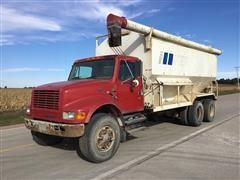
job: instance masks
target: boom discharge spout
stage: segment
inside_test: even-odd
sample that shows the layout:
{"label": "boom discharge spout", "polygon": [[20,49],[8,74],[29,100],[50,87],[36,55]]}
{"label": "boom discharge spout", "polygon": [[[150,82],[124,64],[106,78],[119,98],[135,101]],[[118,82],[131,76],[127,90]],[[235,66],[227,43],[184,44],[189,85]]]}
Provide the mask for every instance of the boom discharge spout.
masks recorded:
{"label": "boom discharge spout", "polygon": [[[222,53],[221,50],[217,49],[204,45],[191,41],[185,39],[180,37],[176,36],[170,34],[159,30],[153,29],[151,27],[146,26],[127,19],[125,17],[121,17],[111,14],[109,14],[107,18],[107,27],[110,33],[109,33],[109,43],[110,47],[122,46],[120,45],[122,44],[118,42],[121,42],[120,37],[121,33],[119,33],[119,28],[123,28],[132,31],[140,33],[145,35],[146,37],[149,33],[150,35],[151,29],[152,29],[152,35],[157,38],[159,38],[163,40],[175,43],[183,46],[192,48],[209,53],[217,55],[219,55]],[[115,32],[113,33],[110,32]]]}

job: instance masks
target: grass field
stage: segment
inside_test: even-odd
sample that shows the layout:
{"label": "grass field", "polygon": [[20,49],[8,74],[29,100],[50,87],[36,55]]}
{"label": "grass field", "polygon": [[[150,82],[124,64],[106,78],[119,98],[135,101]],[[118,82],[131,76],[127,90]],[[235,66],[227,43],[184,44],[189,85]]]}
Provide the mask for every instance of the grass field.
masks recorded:
{"label": "grass field", "polygon": [[[24,115],[26,107],[30,101],[31,93],[32,89],[0,89],[0,126],[23,123],[24,119]],[[240,89],[237,89],[236,86],[230,85],[219,85],[219,95],[223,95],[235,93],[240,92]]]}
{"label": "grass field", "polygon": [[10,125],[22,123],[24,122],[24,118],[25,110],[24,111],[22,110],[17,110],[19,111],[4,112],[0,113],[0,126]]}

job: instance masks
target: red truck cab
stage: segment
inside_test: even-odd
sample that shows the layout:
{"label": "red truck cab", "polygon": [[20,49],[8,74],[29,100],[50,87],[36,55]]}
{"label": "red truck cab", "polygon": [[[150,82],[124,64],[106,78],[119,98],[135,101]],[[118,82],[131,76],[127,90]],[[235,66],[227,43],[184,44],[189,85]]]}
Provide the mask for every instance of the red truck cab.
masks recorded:
{"label": "red truck cab", "polygon": [[[27,115],[25,119],[25,126],[31,130],[33,137],[39,144],[47,143],[48,144],[53,144],[60,141],[64,137],[80,137],[80,142],[84,143],[84,147],[80,147],[87,158],[92,161],[97,162],[105,160],[109,158],[114,154],[119,143],[121,134],[125,124],[123,116],[134,113],[143,111],[144,107],[142,69],[142,64],[140,60],[134,57],[119,55],[93,57],[75,61],[69,76],[68,81],[46,84],[33,89],[30,108],[27,111]],[[93,127],[98,126],[99,132],[94,135],[99,137],[101,133],[103,134],[100,138],[101,143],[106,145],[101,149],[100,145],[94,148],[95,153],[89,151],[89,147],[85,147],[87,143],[91,144],[93,140],[88,137],[92,132]],[[99,119],[105,122],[103,126],[96,124]],[[111,155],[100,155],[104,152]],[[109,121],[115,121],[114,124],[109,123]]]}

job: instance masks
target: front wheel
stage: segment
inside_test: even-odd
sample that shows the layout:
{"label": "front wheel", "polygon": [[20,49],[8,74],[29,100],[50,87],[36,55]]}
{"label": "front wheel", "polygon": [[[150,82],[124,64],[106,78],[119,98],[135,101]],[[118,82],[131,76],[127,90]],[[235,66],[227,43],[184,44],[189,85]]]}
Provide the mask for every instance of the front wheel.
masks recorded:
{"label": "front wheel", "polygon": [[82,154],[89,161],[97,163],[105,161],[111,158],[116,152],[119,146],[120,142],[120,128],[115,118],[110,115],[102,113],[101,113],[94,115],[89,124],[87,125],[85,133],[83,137],[80,137],[79,142],[79,147]]}

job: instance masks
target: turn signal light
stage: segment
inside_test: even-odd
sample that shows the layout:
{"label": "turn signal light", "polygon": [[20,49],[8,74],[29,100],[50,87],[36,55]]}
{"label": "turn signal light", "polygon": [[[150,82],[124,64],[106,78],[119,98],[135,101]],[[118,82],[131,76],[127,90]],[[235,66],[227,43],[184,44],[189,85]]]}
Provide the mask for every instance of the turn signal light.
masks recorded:
{"label": "turn signal light", "polygon": [[85,120],[87,115],[86,112],[82,112],[84,111],[80,112],[77,112],[75,116],[75,119],[81,121]]}

